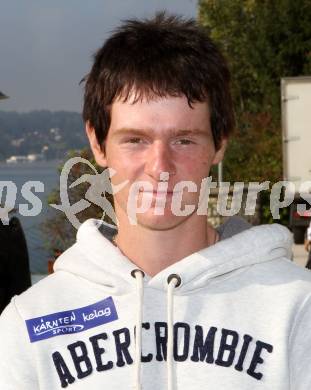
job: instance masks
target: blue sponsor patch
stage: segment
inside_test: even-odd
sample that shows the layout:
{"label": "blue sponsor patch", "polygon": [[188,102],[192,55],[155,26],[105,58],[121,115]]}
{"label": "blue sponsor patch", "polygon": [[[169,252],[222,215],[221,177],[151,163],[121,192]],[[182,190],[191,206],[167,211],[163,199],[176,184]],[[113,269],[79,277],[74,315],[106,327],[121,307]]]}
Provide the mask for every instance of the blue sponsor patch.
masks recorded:
{"label": "blue sponsor patch", "polygon": [[32,343],[38,341],[61,335],[76,333],[87,330],[118,319],[118,317],[112,297],[110,297],[91,305],[72,310],[55,313],[31,319],[25,321],[27,328],[30,340]]}

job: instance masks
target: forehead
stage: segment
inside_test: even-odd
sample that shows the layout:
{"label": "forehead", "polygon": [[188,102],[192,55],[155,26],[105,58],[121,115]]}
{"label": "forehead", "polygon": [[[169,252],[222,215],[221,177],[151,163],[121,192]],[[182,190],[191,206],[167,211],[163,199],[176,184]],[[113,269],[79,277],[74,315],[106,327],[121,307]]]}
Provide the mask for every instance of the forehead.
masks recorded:
{"label": "forehead", "polygon": [[186,96],[174,97],[159,97],[152,99],[144,99],[136,101],[134,96],[130,96],[125,102],[120,99],[116,100],[112,105],[111,110],[111,130],[122,128],[135,128],[148,127],[154,129],[185,129],[185,130],[198,128],[199,129],[206,129],[210,128],[210,114],[209,107],[207,102],[198,102],[192,103],[190,108]]}

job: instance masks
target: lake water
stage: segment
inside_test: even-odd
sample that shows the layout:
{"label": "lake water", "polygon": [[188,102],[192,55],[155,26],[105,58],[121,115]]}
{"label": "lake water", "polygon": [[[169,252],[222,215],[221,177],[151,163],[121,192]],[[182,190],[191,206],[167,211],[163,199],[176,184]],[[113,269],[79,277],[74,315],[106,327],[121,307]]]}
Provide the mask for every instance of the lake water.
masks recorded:
{"label": "lake water", "polygon": [[[60,165],[60,161],[38,161],[39,162],[9,164],[0,163],[0,181],[13,181],[17,188],[17,197],[15,205],[17,209],[19,204],[28,204],[21,194],[21,189],[24,183],[29,180],[36,181],[41,181],[44,185],[44,192],[34,194],[42,201],[42,209],[39,215],[35,216],[23,216],[17,211],[15,215],[19,218],[24,230],[27,242],[30,260],[31,273],[47,274],[47,262],[50,256],[45,246],[45,240],[40,227],[41,222],[47,217],[49,211],[54,210],[47,204],[47,198],[52,189],[56,188],[59,183],[59,174],[57,169]],[[6,194],[6,190],[2,192],[2,202]],[[1,196],[1,187],[0,189],[0,198]],[[33,207],[30,204],[29,208]]]}

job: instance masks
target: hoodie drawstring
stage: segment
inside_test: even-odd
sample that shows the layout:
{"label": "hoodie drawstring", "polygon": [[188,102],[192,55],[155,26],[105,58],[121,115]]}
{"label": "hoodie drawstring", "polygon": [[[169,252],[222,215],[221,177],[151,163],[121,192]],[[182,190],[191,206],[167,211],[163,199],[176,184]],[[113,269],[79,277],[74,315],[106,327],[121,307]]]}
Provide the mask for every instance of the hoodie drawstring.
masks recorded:
{"label": "hoodie drawstring", "polygon": [[171,274],[167,280],[168,285],[167,290],[167,330],[168,334],[167,339],[167,390],[173,390],[173,356],[174,350],[173,352],[174,342],[174,322],[173,318],[174,298],[174,289],[181,284],[181,278],[175,274]]}
{"label": "hoodie drawstring", "polygon": [[135,390],[141,390],[141,380],[140,376],[141,368],[141,361],[142,341],[142,337],[143,305],[143,279],[145,275],[142,270],[136,269],[131,272],[131,275],[136,279],[137,283],[137,297],[138,305],[136,321],[136,329],[135,352]]}
{"label": "hoodie drawstring", "polygon": [[[167,290],[167,390],[173,390],[173,370],[174,326],[173,318],[174,300],[174,289],[180,286],[181,282],[180,276],[176,274],[171,274],[167,280],[168,285]],[[143,301],[143,279],[145,275],[142,270],[136,269],[131,272],[132,277],[136,278],[137,284],[137,294],[138,306],[136,322],[136,331],[135,354],[135,390],[142,390],[141,381],[141,363],[142,341]]]}

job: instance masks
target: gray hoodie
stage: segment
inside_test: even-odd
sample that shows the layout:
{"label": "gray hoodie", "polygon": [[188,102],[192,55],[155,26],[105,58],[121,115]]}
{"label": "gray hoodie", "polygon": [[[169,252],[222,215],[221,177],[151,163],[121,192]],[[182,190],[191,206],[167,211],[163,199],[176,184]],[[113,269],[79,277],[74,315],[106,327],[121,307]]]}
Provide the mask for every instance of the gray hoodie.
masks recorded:
{"label": "gray hoodie", "polygon": [[311,273],[290,262],[292,241],[290,231],[279,225],[266,225],[253,227],[231,236],[229,225],[220,231],[222,238],[218,243],[185,258],[165,269],[153,277],[146,276],[108,240],[99,232],[102,222],[98,220],[88,220],[79,229],[76,243],[57,260],[54,274],[41,281],[21,295],[14,298],[0,319],[0,390],[104,389],[115,390],[139,389],[148,390],[223,389],[250,390],[309,390],[311,386],[311,331]]}

